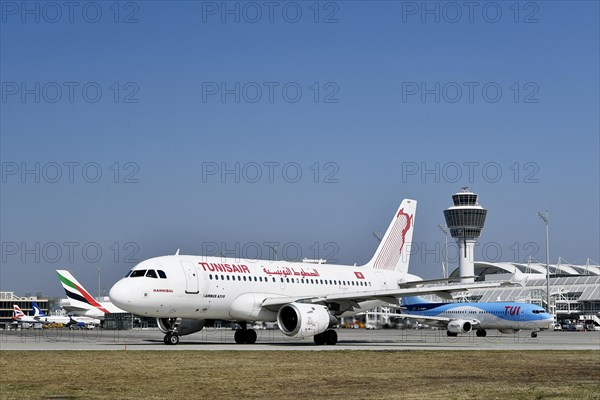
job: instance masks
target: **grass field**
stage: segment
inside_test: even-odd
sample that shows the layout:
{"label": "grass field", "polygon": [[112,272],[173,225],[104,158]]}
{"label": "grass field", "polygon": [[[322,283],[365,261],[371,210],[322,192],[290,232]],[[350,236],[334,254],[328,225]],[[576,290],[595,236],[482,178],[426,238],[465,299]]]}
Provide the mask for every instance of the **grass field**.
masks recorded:
{"label": "grass field", "polygon": [[397,352],[347,351],[332,352],[294,351],[93,351],[87,352],[35,351],[0,351],[0,398],[5,399],[220,399],[402,399],[600,399],[600,352],[546,351],[408,351]]}

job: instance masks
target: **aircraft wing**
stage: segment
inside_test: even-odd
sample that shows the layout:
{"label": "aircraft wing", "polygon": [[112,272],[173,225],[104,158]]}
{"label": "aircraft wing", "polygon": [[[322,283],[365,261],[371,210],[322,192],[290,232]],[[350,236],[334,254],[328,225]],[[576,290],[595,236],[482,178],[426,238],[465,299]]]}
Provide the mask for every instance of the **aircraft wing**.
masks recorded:
{"label": "aircraft wing", "polygon": [[493,282],[494,283],[459,284],[425,287],[393,289],[370,291],[353,292],[320,296],[290,297],[277,297],[267,298],[263,301],[262,306],[268,309],[273,310],[287,304],[298,301],[312,303],[330,304],[332,303],[340,305],[340,311],[349,311],[356,308],[360,308],[359,303],[364,301],[375,300],[398,304],[398,299],[402,297],[415,296],[431,294],[435,294],[447,298],[451,292],[459,292],[471,289],[475,289],[505,286],[511,283],[503,282]]}
{"label": "aircraft wing", "polygon": [[434,321],[441,325],[446,325],[452,320],[449,318],[445,317],[429,316],[415,315],[411,314],[399,313],[400,314],[395,314],[393,315],[399,317],[404,318],[408,318],[414,320],[426,322],[429,321]]}

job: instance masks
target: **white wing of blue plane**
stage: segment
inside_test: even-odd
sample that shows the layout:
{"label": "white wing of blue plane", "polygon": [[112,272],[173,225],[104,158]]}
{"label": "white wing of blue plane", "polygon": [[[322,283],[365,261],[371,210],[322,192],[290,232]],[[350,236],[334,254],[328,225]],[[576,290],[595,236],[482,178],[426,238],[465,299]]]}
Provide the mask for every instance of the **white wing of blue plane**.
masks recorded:
{"label": "white wing of blue plane", "polygon": [[479,303],[475,302],[463,303],[436,303],[428,302],[420,297],[405,297],[402,301],[404,311],[397,315],[407,318],[446,328],[448,336],[456,336],[460,333],[468,333],[475,328],[477,336],[483,337],[487,334],[485,329],[496,329],[503,333],[515,333],[521,330],[533,330],[531,337],[537,337],[537,331],[549,328],[554,322],[553,316],[537,305],[518,302],[485,302]]}

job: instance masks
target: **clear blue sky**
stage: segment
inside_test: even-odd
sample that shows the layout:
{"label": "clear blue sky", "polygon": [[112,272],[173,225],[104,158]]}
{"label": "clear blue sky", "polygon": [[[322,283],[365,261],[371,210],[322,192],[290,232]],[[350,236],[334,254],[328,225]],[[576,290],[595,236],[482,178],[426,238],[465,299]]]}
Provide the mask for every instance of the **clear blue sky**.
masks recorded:
{"label": "clear blue sky", "polygon": [[[226,250],[245,249],[245,255],[269,255],[268,242],[278,242],[281,256],[318,256],[349,264],[367,262],[378,244],[371,232],[384,232],[402,197],[419,200],[414,240],[419,250],[411,260],[411,272],[427,278],[439,277],[443,236],[435,225],[444,223],[442,210],[450,205],[450,196],[462,186],[471,186],[490,213],[477,250],[477,259],[520,262],[530,254],[545,262],[544,227],[535,212],[549,210],[551,262],[560,256],[573,263],[584,263],[587,256],[599,261],[599,36],[599,4],[593,1],[480,2],[470,10],[462,3],[370,1],[288,2],[163,2],[83,2],[71,9],[61,3],[2,1],[0,37],[2,186],[0,220],[2,248],[0,290],[63,295],[53,270],[67,268],[95,293],[100,265],[104,292],[138,260],[176,252],[199,254],[225,242]],[[240,173],[221,176],[222,168],[237,169]]]}

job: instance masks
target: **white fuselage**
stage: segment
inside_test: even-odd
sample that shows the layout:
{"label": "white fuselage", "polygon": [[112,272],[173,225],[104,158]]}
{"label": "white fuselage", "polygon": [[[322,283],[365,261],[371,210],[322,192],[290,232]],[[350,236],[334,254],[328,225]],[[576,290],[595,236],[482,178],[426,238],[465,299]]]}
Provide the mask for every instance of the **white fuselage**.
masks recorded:
{"label": "white fuselage", "polygon": [[[156,317],[173,317],[203,319],[220,319],[244,321],[275,321],[277,314],[261,308],[262,300],[279,297],[286,298],[326,297],[332,294],[367,292],[397,288],[400,281],[419,280],[416,276],[399,272],[349,266],[257,260],[236,260],[214,257],[174,255],[154,258],[146,260],[135,266],[128,276],[116,283],[111,290],[110,297],[115,305],[134,314]],[[385,304],[380,300],[365,300],[345,310],[332,310],[337,316],[354,314]],[[148,270],[156,271],[149,275]]]}

